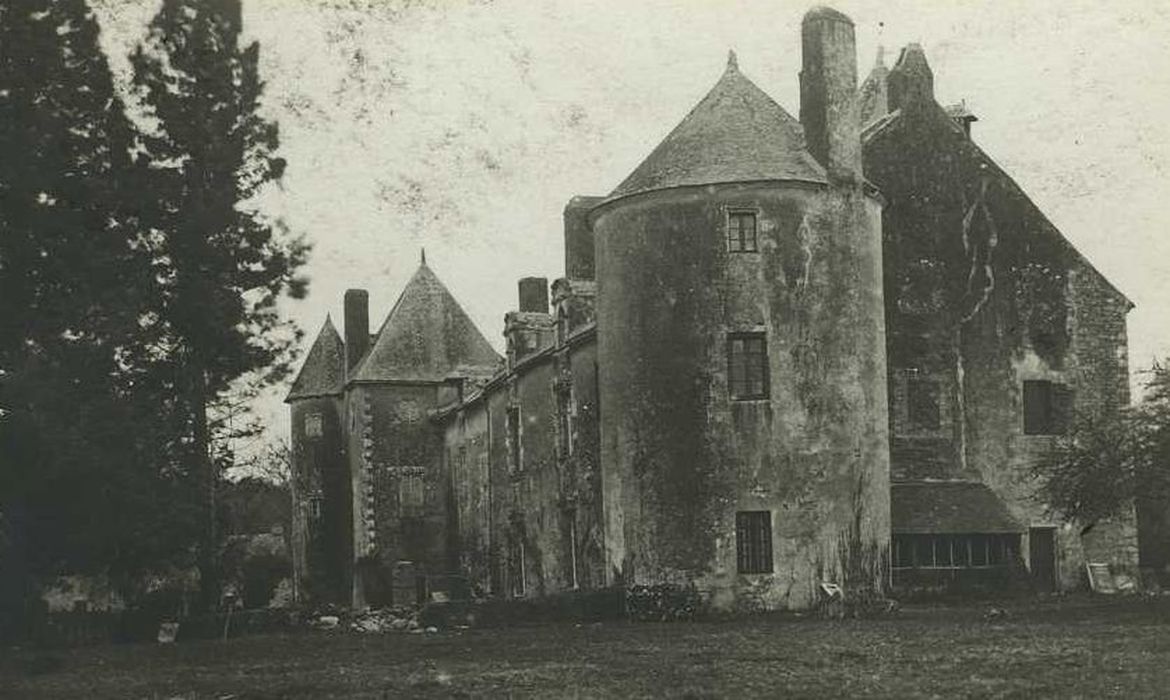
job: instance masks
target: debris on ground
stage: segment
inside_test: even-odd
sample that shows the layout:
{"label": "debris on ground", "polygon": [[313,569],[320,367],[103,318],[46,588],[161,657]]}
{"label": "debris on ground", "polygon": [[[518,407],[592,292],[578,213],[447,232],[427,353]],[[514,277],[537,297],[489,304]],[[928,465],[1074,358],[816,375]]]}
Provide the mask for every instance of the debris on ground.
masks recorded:
{"label": "debris on ground", "polygon": [[350,625],[351,630],[364,633],[382,633],[396,631],[412,631],[420,628],[419,619],[419,611],[411,606],[394,606],[385,608],[368,610],[355,615]]}

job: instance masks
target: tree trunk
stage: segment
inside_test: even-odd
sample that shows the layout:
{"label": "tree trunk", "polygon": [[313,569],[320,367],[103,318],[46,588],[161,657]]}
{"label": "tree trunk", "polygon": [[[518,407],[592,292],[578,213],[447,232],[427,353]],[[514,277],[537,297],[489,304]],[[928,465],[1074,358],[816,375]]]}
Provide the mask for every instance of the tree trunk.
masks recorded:
{"label": "tree trunk", "polygon": [[210,448],[210,434],[207,417],[207,386],[206,373],[201,360],[197,356],[191,358],[191,393],[196,483],[203,482],[206,499],[203,515],[205,520],[203,541],[199,551],[199,558],[201,606],[204,611],[213,611],[219,603],[220,593],[220,577],[218,555],[218,540],[216,507],[217,472]]}

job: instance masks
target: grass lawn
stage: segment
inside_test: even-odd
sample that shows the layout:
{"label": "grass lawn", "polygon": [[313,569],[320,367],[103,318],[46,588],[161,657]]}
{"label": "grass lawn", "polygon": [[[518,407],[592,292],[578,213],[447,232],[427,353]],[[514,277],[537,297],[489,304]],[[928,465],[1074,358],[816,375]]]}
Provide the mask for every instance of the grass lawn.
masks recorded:
{"label": "grass lawn", "polygon": [[377,635],[311,631],[172,645],[122,645],[49,652],[17,649],[0,649],[0,698],[56,697],[189,698],[538,696],[547,697],[715,696],[948,698],[955,697],[1170,697],[1170,600],[1075,599],[1008,603],[1006,616],[987,618],[987,603],[952,607],[909,607],[886,619],[831,621],[772,616],[697,623],[612,623],[576,626],[568,624],[416,634],[390,633]]}

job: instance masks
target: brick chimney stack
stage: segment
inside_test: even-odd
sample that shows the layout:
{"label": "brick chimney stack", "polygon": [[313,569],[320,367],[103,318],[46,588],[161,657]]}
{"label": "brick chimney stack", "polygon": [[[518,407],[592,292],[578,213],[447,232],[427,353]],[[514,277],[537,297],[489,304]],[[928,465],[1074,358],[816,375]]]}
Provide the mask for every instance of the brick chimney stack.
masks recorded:
{"label": "brick chimney stack", "polygon": [[344,295],[344,326],[346,358],[346,375],[350,375],[358,361],[363,357],[369,347],[369,315],[368,292],[363,289],[348,289]]}
{"label": "brick chimney stack", "polygon": [[857,99],[857,73],[854,24],[847,16],[831,8],[819,6],[808,11],[802,22],[802,54],[800,120],[804,128],[807,149],[826,169],[832,179],[842,181],[859,181],[862,172],[861,159],[860,126]]}

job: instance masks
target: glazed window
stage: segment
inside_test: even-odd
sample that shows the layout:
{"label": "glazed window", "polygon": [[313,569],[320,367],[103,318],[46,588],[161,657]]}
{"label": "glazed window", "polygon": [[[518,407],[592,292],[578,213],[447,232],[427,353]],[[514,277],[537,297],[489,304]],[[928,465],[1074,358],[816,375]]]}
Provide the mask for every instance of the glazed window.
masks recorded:
{"label": "glazed window", "polygon": [[556,329],[557,335],[557,342],[558,346],[563,346],[568,338],[568,317],[564,306],[563,305],[558,308],[557,315]]}
{"label": "glazed window", "polygon": [[525,543],[521,534],[512,534],[509,556],[509,574],[511,593],[512,597],[523,597],[526,593],[526,558]]}
{"label": "glazed window", "polygon": [[769,396],[766,337],[763,333],[732,334],[728,338],[728,377],[729,395],[732,400],[744,400],[765,399]]}
{"label": "glazed window", "polygon": [[907,379],[907,417],[911,430],[916,432],[933,431],[938,430],[941,424],[940,399],[940,388],[938,382],[925,378],[912,376]]}
{"label": "glazed window", "polygon": [[305,416],[304,423],[304,435],[311,438],[316,437],[321,437],[323,434],[323,422],[321,413],[311,413]]}
{"label": "glazed window", "polygon": [[507,408],[506,417],[507,442],[509,465],[510,472],[519,472],[522,468],[520,409],[517,405]]}
{"label": "glazed window", "polygon": [[757,252],[757,218],[755,212],[729,211],[728,216],[727,228],[728,246],[729,252]]}
{"label": "glazed window", "polygon": [[1035,380],[1023,381],[1023,431],[1025,435],[1058,435],[1066,432],[1072,407],[1072,392],[1068,387],[1051,381]]}
{"label": "glazed window", "polygon": [[316,521],[321,519],[322,512],[322,506],[323,498],[319,495],[312,495],[308,500],[308,512],[310,520]]}
{"label": "glazed window", "polygon": [[571,456],[573,448],[573,430],[572,419],[573,405],[571,388],[566,386],[556,388],[558,429],[560,457],[565,458]]}
{"label": "glazed window", "polygon": [[771,530],[771,511],[741,511],[736,514],[737,569],[739,573],[747,574],[756,573],[773,573]]}
{"label": "glazed window", "polygon": [[1019,534],[991,534],[971,533],[967,534],[923,534],[915,535],[899,534],[892,536],[894,569],[962,569],[1006,567],[1017,558],[1019,547]]}
{"label": "glazed window", "polygon": [[425,507],[425,486],[422,474],[404,474],[399,477],[398,484],[398,492],[400,512],[400,517],[408,517],[421,515]]}

